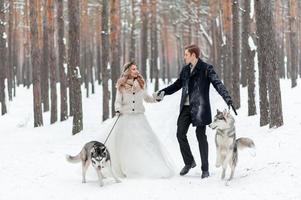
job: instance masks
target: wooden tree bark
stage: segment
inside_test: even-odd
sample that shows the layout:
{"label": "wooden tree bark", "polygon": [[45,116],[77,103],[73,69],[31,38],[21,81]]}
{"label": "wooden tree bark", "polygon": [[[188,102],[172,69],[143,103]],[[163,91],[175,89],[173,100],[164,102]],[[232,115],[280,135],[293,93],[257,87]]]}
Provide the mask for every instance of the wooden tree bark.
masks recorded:
{"label": "wooden tree bark", "polygon": [[161,45],[166,49],[165,52],[166,66],[162,66],[165,67],[166,71],[167,82],[170,83],[171,81],[170,63],[169,57],[170,49],[169,43],[168,22],[168,17],[169,16],[165,15],[163,17],[163,33],[162,37],[163,41]]}
{"label": "wooden tree bark", "polygon": [[[301,77],[301,14],[299,11],[298,13],[298,39],[299,37],[298,44],[298,51],[299,49],[298,53],[299,51],[298,56],[299,60],[298,64],[299,68],[298,66],[298,74],[300,79]],[[300,10],[301,8],[301,2],[299,1],[297,2],[298,10]]]}
{"label": "wooden tree bark", "polygon": [[223,46],[223,73],[223,77],[224,83],[229,92],[232,97],[233,93],[233,85],[231,80],[232,78],[232,50],[231,46],[232,48],[231,20],[231,0],[224,0],[223,2],[222,0],[223,16],[223,35],[225,39]]}
{"label": "wooden tree bark", "polygon": [[1,115],[3,115],[7,113],[7,110],[5,96],[5,87],[6,69],[6,41],[4,38],[5,30],[5,26],[4,22],[6,21],[5,19],[4,4],[4,0],[0,0],[0,61],[0,95],[1,111]]}
{"label": "wooden tree bark", "polygon": [[48,31],[48,37],[49,55],[48,60],[50,72],[50,76],[51,94],[51,110],[50,123],[52,124],[56,122],[57,120],[57,98],[56,79],[56,65],[54,43],[54,21],[53,17],[54,9],[54,4],[53,0],[47,0],[47,11]]}
{"label": "wooden tree bark", "polygon": [[116,89],[115,85],[119,77],[120,73],[120,45],[120,0],[111,0],[110,3],[110,43],[112,59],[111,64],[111,75],[112,85],[111,90],[112,94],[111,107],[112,115],[113,117],[115,113],[114,110],[114,106],[116,95]]}
{"label": "wooden tree bark", "polygon": [[135,32],[136,28],[136,12],[135,8],[136,6],[136,2],[135,0],[131,0],[131,7],[132,11],[131,18],[131,27],[130,40],[129,57],[129,61],[134,61],[136,57],[135,55],[136,51],[136,36]]}
{"label": "wooden tree bark", "polygon": [[256,114],[255,92],[255,73],[254,64],[255,50],[251,51],[248,40],[249,40],[250,34],[251,19],[250,16],[250,2],[245,0],[243,9],[242,28],[242,59],[241,57],[242,63],[242,68],[246,71],[241,73],[241,77],[242,79],[246,79],[246,81],[241,81],[244,86],[244,84],[249,87],[248,88],[248,116],[251,116]]}
{"label": "wooden tree bark", "polygon": [[296,11],[297,5],[297,4],[296,0],[290,0],[288,1],[289,15],[289,29],[290,35],[289,33],[290,44],[291,64],[291,76],[290,74],[291,82],[291,88],[296,87],[297,83],[297,77],[298,71],[297,73],[298,65],[298,46],[297,27],[297,21],[296,23],[297,15]]}
{"label": "wooden tree bark", "polygon": [[29,0],[25,0],[24,11],[24,24],[25,26],[23,30],[24,32],[24,58],[23,67],[23,71],[24,87],[25,85],[28,89],[30,87],[31,81],[31,72],[30,53],[30,33],[28,28],[29,26]]}
{"label": "wooden tree bark", "polygon": [[71,70],[71,77],[74,102],[73,125],[72,134],[74,135],[78,133],[83,130],[83,126],[82,105],[81,82],[81,78],[79,66],[79,58],[80,54],[79,50],[80,46],[79,42],[80,36],[79,24],[80,22],[79,1],[77,0],[68,0],[68,5],[69,27],[69,41],[70,39],[69,47],[70,51],[69,58],[69,62]]}
{"label": "wooden tree bark", "polygon": [[102,78],[103,98],[103,115],[102,119],[103,121],[109,118],[110,111],[109,110],[109,104],[110,96],[108,83],[109,79],[109,73],[107,67],[108,67],[109,57],[109,26],[108,28],[109,20],[109,12],[108,14],[109,8],[109,2],[105,0],[103,1],[102,12],[102,38],[101,36],[102,42]]}
{"label": "wooden tree bark", "polygon": [[219,20],[218,15],[218,11],[219,7],[218,0],[211,0],[213,1],[209,1],[209,20],[211,24],[211,29],[212,45],[210,55],[213,66],[215,66],[216,70],[216,71],[220,76],[221,74],[220,67],[218,63],[218,54],[219,54],[218,50],[220,45],[218,44],[221,43],[217,40],[219,40],[218,35],[218,24],[217,20]]}
{"label": "wooden tree bark", "polygon": [[[276,45],[276,41],[274,23],[271,8],[271,0],[256,0],[255,3],[257,32],[259,39],[259,68],[262,68],[262,72],[261,76],[266,76],[267,80],[267,87],[268,91],[269,103],[264,105],[264,110],[269,110],[269,115],[268,119],[270,128],[274,127],[278,127],[283,125],[282,109],[281,94],[280,87],[278,70],[277,66],[279,65],[278,54]],[[266,72],[266,75],[262,74]],[[258,81],[262,81],[262,77],[261,79]]]}
{"label": "wooden tree bark", "polygon": [[282,0],[276,0],[275,3],[275,21],[277,34],[276,37],[279,50],[279,57],[280,55],[279,62],[279,68],[280,78],[285,78],[285,64],[284,60],[285,56],[285,52],[284,45],[285,47],[284,38],[285,33],[284,26],[284,10],[282,2]]}
{"label": "wooden tree bark", "polygon": [[12,66],[13,66],[12,71],[13,95],[13,97],[16,97],[16,92],[17,80],[17,72],[19,68],[19,53],[18,53],[20,48],[18,47],[19,45],[20,37],[19,39],[18,34],[19,28],[18,30],[19,17],[17,8],[17,5],[14,5],[13,8],[14,17],[13,18],[13,23],[12,38],[13,40],[12,45],[13,43],[12,52],[12,59],[13,57]]}
{"label": "wooden tree bark", "polygon": [[58,35],[57,34],[58,48],[58,63],[59,67],[60,85],[60,121],[65,121],[68,117],[68,111],[67,90],[67,80],[65,68],[64,66],[65,62],[65,54],[64,33],[64,15],[63,17],[64,5],[63,0],[57,0],[57,23],[58,31],[57,29]]}
{"label": "wooden tree bark", "polygon": [[13,67],[14,69],[13,62],[13,29],[14,5],[14,0],[10,0],[12,1],[9,1],[9,10],[8,29],[8,58],[7,77],[7,81],[8,95],[9,101],[12,101],[13,96],[12,92],[13,84]]}
{"label": "wooden tree bark", "polygon": [[[299,49],[298,56],[299,60],[298,58],[298,66],[299,66],[298,70],[299,78],[301,78],[301,12],[298,12],[298,36],[299,40],[298,42],[299,46],[298,50]],[[298,11],[299,10],[301,9],[301,3],[299,0],[297,3],[298,7]]]}
{"label": "wooden tree bark", "polygon": [[233,99],[233,104],[236,109],[240,108],[240,37],[239,10],[239,1],[237,0],[232,0],[232,8],[233,18],[232,23],[233,21],[233,29],[232,33],[233,37],[233,44],[232,48],[233,56],[233,71],[232,75],[233,93],[232,97]]}
{"label": "wooden tree bark", "polygon": [[34,115],[34,127],[38,127],[43,125],[43,121],[41,103],[41,64],[39,55],[38,32],[38,23],[37,18],[39,10],[39,7],[38,0],[30,0],[30,20],[31,42],[31,55],[33,70],[33,93]]}
{"label": "wooden tree bark", "polygon": [[96,66],[97,72],[96,76],[99,86],[102,82],[102,78],[101,73],[102,75],[101,64],[101,15],[99,15],[100,11],[98,7],[97,7],[94,12],[95,12],[94,19],[95,17],[95,21],[96,39]]}
{"label": "wooden tree bark", "polygon": [[242,40],[241,59],[241,78],[240,80],[242,87],[246,87],[247,85],[247,70],[248,54],[248,50],[249,46],[248,42],[249,38],[250,24],[250,2],[248,1],[243,1],[242,21],[242,29],[241,36]]}
{"label": "wooden tree bark", "polygon": [[44,6],[43,23],[43,56],[41,68],[41,77],[42,75],[41,90],[42,95],[43,111],[45,112],[49,111],[49,106],[50,108],[49,101],[49,73],[50,69],[49,58],[50,54],[49,51],[51,51],[51,49],[49,46],[49,36],[48,38],[49,33],[48,29],[49,23],[47,16],[48,9],[47,8],[47,0],[45,0]]}
{"label": "wooden tree bark", "polygon": [[141,72],[146,81],[147,79],[146,68],[147,64],[148,52],[148,41],[147,43],[148,37],[148,15],[147,17],[148,9],[147,10],[148,6],[147,0],[142,0],[140,10],[141,8],[141,19],[142,23],[141,28],[141,56]]}
{"label": "wooden tree bark", "polygon": [[89,87],[88,64],[88,35],[89,31],[88,18],[88,0],[83,0],[81,1],[80,2],[81,8],[80,12],[81,14],[80,33],[81,31],[80,38],[80,53],[81,73],[83,76],[84,83],[86,91],[86,97],[89,97]]}
{"label": "wooden tree bark", "polygon": [[157,0],[151,0],[151,33],[150,37],[151,43],[151,52],[150,67],[153,68],[154,75],[155,81],[155,90],[156,92],[159,88],[159,71],[157,62],[158,54],[158,48],[157,23]]}
{"label": "wooden tree bark", "polygon": [[258,56],[259,79],[259,99],[260,119],[260,126],[264,126],[268,124],[269,122],[269,109],[268,111],[269,104],[267,94],[267,71],[266,64],[264,57],[264,37],[260,36],[259,28],[260,29],[261,28],[260,17],[262,17],[259,12],[262,12],[262,8],[261,8],[259,3],[255,3],[256,23],[256,29],[258,40],[257,44],[258,44],[257,48]]}

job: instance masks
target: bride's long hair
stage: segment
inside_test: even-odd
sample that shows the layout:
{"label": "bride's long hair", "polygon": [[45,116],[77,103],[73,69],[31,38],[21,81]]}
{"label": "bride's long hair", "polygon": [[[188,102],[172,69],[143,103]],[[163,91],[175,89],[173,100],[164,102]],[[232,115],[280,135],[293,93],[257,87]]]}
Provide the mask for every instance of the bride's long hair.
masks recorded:
{"label": "bride's long hair", "polygon": [[[120,92],[122,88],[125,87],[126,84],[128,80],[132,78],[130,75],[130,67],[133,65],[135,65],[135,62],[127,62],[123,67],[123,71],[121,75],[116,84],[116,87]],[[138,78],[135,78],[138,82],[141,89],[144,89],[145,83],[145,81],[142,75],[139,73],[137,77]]]}

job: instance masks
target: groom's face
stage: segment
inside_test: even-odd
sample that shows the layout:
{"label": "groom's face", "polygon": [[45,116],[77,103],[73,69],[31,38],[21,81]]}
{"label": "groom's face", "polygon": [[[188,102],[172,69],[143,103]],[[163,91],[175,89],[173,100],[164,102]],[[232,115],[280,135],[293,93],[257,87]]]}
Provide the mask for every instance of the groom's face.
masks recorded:
{"label": "groom's face", "polygon": [[194,57],[193,56],[190,52],[186,49],[184,53],[184,58],[186,65],[190,64],[192,61]]}

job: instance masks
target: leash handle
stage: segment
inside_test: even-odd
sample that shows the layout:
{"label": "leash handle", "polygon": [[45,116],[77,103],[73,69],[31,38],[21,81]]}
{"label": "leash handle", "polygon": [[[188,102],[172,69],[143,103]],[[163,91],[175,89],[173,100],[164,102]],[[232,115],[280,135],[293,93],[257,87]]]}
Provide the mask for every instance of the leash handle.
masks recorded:
{"label": "leash handle", "polygon": [[230,106],[229,104],[229,110],[230,112],[230,108],[232,108],[232,109],[236,116],[237,114],[235,107],[231,104],[231,107]]}
{"label": "leash handle", "polygon": [[120,116],[120,113],[117,118],[114,123],[114,124],[109,133],[104,143],[105,144],[110,136],[112,132],[112,131],[114,128]]}

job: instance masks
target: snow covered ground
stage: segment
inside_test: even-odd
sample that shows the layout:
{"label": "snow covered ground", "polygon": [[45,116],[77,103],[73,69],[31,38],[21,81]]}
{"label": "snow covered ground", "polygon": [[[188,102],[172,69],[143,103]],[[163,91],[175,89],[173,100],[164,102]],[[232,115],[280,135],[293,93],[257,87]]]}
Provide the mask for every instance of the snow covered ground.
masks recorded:
{"label": "snow covered ground", "polygon": [[[69,164],[65,159],[65,154],[77,154],[85,143],[93,139],[103,140],[114,121],[111,119],[101,124],[101,89],[97,86],[97,93],[88,99],[83,98],[84,118],[84,132],[71,137],[72,122],[71,118],[64,122],[60,122],[50,125],[50,112],[44,114],[44,126],[40,128],[33,128],[32,91],[21,88],[17,89],[17,98],[8,104],[9,114],[0,117],[0,200],[37,199],[70,199],[74,200],[117,199],[221,199],[300,200],[301,196],[301,157],[301,119],[299,113],[301,109],[301,87],[290,89],[290,81],[281,81],[284,122],[284,126],[277,129],[270,129],[266,127],[259,127],[259,116],[247,117],[247,89],[242,89],[242,108],[237,111],[239,115],[235,116],[237,133],[238,137],[245,136],[252,138],[256,145],[256,157],[252,157],[249,151],[239,151],[239,161],[233,180],[229,186],[225,186],[224,181],[220,180],[221,170],[214,167],[215,159],[214,131],[207,128],[209,147],[210,178],[201,180],[200,160],[194,128],[190,128],[188,135],[192,150],[198,166],[192,170],[184,177],[176,176],[170,179],[122,179],[122,183],[116,184],[111,177],[105,179],[105,187],[99,187],[96,174],[92,166],[88,171],[86,184],[81,184],[81,164]],[[154,130],[169,152],[177,168],[177,172],[183,167],[183,163],[176,138],[176,127],[180,98],[180,91],[159,103],[146,105],[146,115]],[[227,107],[212,87],[211,90],[211,101],[213,115],[216,108],[223,109]]]}

